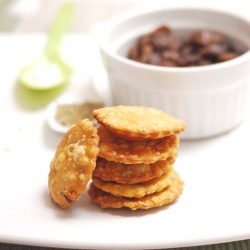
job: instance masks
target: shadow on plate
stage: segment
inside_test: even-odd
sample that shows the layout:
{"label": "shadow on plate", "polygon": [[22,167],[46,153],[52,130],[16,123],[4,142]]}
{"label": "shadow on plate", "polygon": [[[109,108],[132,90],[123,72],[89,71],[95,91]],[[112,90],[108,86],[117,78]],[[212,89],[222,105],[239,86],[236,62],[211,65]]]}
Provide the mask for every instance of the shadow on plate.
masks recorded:
{"label": "shadow on plate", "polygon": [[42,132],[43,136],[42,137],[47,148],[48,147],[50,149],[55,153],[56,151],[56,149],[59,143],[63,137],[64,135],[61,133],[56,132],[51,129],[48,124],[45,120],[42,128]]}
{"label": "shadow on plate", "polygon": [[55,204],[52,199],[50,195],[49,189],[47,188],[48,189],[44,189],[42,194],[41,195],[44,202],[45,207],[52,211],[50,212],[53,213],[54,213],[56,217],[64,219],[71,219],[75,217],[77,217],[76,214],[77,211],[74,208],[74,206],[64,209],[62,209]]}
{"label": "shadow on plate", "polygon": [[31,110],[35,110],[40,109],[44,107],[62,93],[65,89],[68,84],[62,85],[56,88],[55,88],[48,90],[34,90],[27,88],[21,84],[17,83],[14,90],[15,92],[16,99],[19,105],[20,106],[25,109]]}
{"label": "shadow on plate", "polygon": [[81,196],[79,200],[75,202],[72,206],[64,209],[62,209],[56,205],[53,201],[50,196],[49,189],[45,189],[42,195],[46,207],[52,211],[57,217],[65,219],[76,218],[80,216],[85,217],[85,215],[90,214],[97,216],[108,215],[120,217],[138,217],[145,216],[158,213],[168,209],[172,206],[178,201],[173,202],[160,207],[153,208],[145,210],[137,210],[133,211],[127,208],[114,209],[110,208],[102,208],[96,204],[93,203],[87,192],[88,186],[87,189]]}
{"label": "shadow on plate", "polygon": [[[158,207],[147,209],[130,210],[129,208],[121,208],[117,209],[113,208],[102,208],[95,204],[91,202],[91,210],[94,210],[97,212],[103,214],[108,214],[113,216],[122,217],[139,217],[146,216],[158,213],[168,209],[169,207],[174,205],[177,201],[173,201],[175,202]],[[94,205],[96,208],[94,209]]]}

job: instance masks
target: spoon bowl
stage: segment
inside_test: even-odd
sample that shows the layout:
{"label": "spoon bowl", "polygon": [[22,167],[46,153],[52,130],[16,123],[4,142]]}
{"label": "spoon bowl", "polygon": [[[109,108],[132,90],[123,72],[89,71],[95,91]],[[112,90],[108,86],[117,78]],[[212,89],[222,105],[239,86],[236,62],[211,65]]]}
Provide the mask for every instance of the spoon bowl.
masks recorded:
{"label": "spoon bowl", "polygon": [[55,19],[54,23],[50,32],[48,41],[45,47],[45,49],[41,56],[32,63],[25,66],[21,69],[19,73],[18,78],[19,83],[26,87],[30,89],[37,90],[49,90],[68,83],[73,72],[73,70],[62,58],[60,54],[60,46],[63,38],[68,28],[71,21],[73,15],[74,5],[71,3],[65,3],[60,9]]}

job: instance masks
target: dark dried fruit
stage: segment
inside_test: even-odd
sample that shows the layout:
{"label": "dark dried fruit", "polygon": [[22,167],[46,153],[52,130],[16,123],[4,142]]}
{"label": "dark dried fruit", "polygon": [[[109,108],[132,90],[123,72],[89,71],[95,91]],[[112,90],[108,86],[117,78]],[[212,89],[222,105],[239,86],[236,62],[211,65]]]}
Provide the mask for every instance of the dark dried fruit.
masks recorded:
{"label": "dark dried fruit", "polygon": [[231,40],[216,32],[207,30],[196,31],[189,37],[182,41],[173,36],[171,29],[167,26],[160,26],[149,34],[145,34],[139,37],[135,46],[128,51],[128,58],[140,62],[153,65],[176,67],[201,66],[222,62],[235,58],[245,52],[247,48],[241,44]]}

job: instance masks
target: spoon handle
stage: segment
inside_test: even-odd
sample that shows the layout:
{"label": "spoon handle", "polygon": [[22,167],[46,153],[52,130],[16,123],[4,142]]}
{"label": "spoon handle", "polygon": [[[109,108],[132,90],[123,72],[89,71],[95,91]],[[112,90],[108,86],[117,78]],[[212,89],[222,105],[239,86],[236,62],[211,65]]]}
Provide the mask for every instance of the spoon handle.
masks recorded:
{"label": "spoon handle", "polygon": [[68,2],[63,5],[60,8],[56,16],[53,24],[50,31],[49,36],[47,43],[45,47],[45,53],[49,56],[55,56],[59,55],[61,42],[64,35],[67,31],[71,22],[73,16],[74,10],[75,5],[71,2]]}

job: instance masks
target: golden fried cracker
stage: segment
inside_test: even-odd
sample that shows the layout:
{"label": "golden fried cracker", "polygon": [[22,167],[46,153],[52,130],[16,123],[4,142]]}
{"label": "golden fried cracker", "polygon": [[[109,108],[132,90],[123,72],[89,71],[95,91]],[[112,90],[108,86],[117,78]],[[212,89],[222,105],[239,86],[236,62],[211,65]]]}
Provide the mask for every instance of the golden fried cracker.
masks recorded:
{"label": "golden fried cracker", "polygon": [[107,160],[127,164],[134,164],[143,163],[148,164],[153,163],[160,160],[164,160],[171,156],[176,157],[179,143],[179,139],[177,135],[172,135],[162,138],[153,140],[141,141],[129,141],[122,139],[118,137],[102,126],[98,126],[98,134],[100,138],[99,146],[100,150],[99,156]]}
{"label": "golden fried cracker", "polygon": [[161,160],[154,163],[148,164],[140,163],[142,164],[126,164],[108,161],[103,158],[98,157],[97,160],[96,167],[93,173],[93,176],[98,177],[106,181],[114,181],[118,183],[125,184],[133,184],[147,181],[160,176],[166,172],[175,161],[175,157],[170,157],[165,160]]}
{"label": "golden fried cracker", "polygon": [[181,120],[175,118],[168,114],[167,114],[160,110],[152,108],[140,106],[115,106],[111,107],[106,107],[94,110],[93,115],[97,121],[108,129],[113,133],[125,139],[130,140],[140,140],[157,139],[174,134],[177,134],[185,130],[185,123]]}
{"label": "golden fried cracker", "polygon": [[92,183],[89,188],[88,193],[94,203],[99,204],[103,208],[119,208],[126,207],[132,210],[143,209],[147,209],[161,206],[172,202],[178,198],[182,194],[183,188],[183,181],[178,176],[172,183],[171,185],[159,192],[148,195],[141,198],[136,198],[118,197],[111,194],[103,191],[99,189]]}
{"label": "golden fried cracker", "polygon": [[121,196],[131,198],[140,198],[146,195],[153,194],[151,193],[159,192],[164,189],[171,184],[174,179],[176,179],[177,174],[172,166],[168,171],[161,176],[153,179],[146,182],[134,184],[121,184],[114,182],[103,181],[103,180],[97,177],[92,177],[93,182],[96,187],[104,191],[112,194],[115,196]]}
{"label": "golden fried cracker", "polygon": [[80,197],[81,193],[85,191],[86,185],[90,179],[93,171],[96,165],[96,159],[99,152],[98,144],[99,142],[99,138],[97,134],[97,130],[93,122],[87,119],[84,119],[69,129],[59,144],[55,155],[50,164],[49,183],[50,194],[55,203],[60,207],[64,208],[69,206]]}

